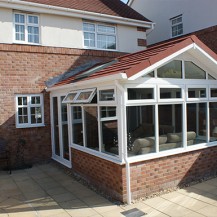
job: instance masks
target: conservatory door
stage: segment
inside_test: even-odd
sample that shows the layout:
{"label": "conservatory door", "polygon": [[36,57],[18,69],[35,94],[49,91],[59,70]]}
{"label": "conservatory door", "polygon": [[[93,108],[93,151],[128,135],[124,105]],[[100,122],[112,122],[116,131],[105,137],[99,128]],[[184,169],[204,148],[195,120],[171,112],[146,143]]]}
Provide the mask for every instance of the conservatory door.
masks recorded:
{"label": "conservatory door", "polygon": [[52,146],[52,158],[57,161],[65,165],[66,166],[71,167],[70,158],[69,148],[68,127],[67,109],[67,105],[62,103],[64,96],[54,96],[56,97],[52,97]]}

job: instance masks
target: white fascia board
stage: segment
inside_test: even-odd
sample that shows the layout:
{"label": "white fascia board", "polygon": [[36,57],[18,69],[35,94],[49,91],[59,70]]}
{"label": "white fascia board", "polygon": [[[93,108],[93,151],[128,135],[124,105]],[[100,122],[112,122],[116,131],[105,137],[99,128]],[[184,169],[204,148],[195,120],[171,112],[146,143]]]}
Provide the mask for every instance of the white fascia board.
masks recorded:
{"label": "white fascia board", "polygon": [[152,28],[153,23],[152,22],[137,20],[121,17],[114,16],[110,15],[97,13],[86,11],[79,10],[60,7],[56,6],[46,5],[29,2],[25,2],[17,0],[1,0],[0,5],[0,7],[8,8],[12,9],[25,11],[29,11],[37,13],[53,14],[57,15],[66,16],[84,19],[88,19],[96,21],[112,23],[116,24],[120,24],[132,26],[141,26],[147,28]]}
{"label": "white fascia board", "polygon": [[217,60],[215,59],[206,52],[200,47],[196,44],[194,44],[194,49],[197,49],[209,59],[214,63],[217,64]]}
{"label": "white fascia board", "polygon": [[127,5],[131,7],[131,6],[134,1],[135,0],[129,0],[127,4]]}
{"label": "white fascia board", "polygon": [[162,65],[167,62],[168,62],[174,58],[191,49],[194,48],[194,43],[191,44],[180,50],[165,58],[150,66],[141,71],[134,75],[128,78],[128,80],[135,80],[144,75],[154,70]]}
{"label": "white fascia board", "polygon": [[98,78],[87,80],[82,81],[68,84],[60,86],[47,88],[46,89],[47,92],[52,91],[61,90],[69,88],[77,88],[77,89],[81,88],[86,85],[86,86],[91,85],[91,86],[93,85],[97,86],[97,84],[104,82],[119,80],[125,80],[127,79],[127,75],[124,73],[118,73],[120,74],[105,76]]}

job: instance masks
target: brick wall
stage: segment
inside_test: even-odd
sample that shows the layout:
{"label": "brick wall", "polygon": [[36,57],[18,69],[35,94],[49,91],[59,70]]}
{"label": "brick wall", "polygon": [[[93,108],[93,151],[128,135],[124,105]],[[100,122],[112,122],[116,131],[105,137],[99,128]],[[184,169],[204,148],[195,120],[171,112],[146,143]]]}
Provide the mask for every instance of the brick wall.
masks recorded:
{"label": "brick wall", "polygon": [[[45,81],[55,76],[59,75],[72,68],[80,65],[92,60],[97,60],[104,61],[121,55],[121,53],[116,52],[112,52],[89,50],[85,50],[61,48],[46,47],[36,46],[20,45],[0,44],[0,123],[0,136],[8,140],[11,152],[13,157],[12,161],[15,166],[18,141],[21,138],[26,141],[24,148],[24,155],[26,163],[34,163],[49,159],[51,157],[50,120],[50,114],[49,95],[45,90]],[[15,94],[28,94],[32,93],[44,93],[45,127],[41,127],[21,129],[16,129],[15,122]]]}
{"label": "brick wall", "polygon": [[78,174],[94,186],[108,195],[116,199],[121,201],[126,200],[125,195],[126,197],[126,178],[124,166],[119,165],[92,155],[73,149],[71,149],[72,151],[72,168],[74,172]]}
{"label": "brick wall", "polygon": [[205,177],[210,177],[216,175],[217,171],[217,147],[212,147],[214,148],[209,148],[191,152],[160,158],[141,162],[133,164],[131,164],[131,183],[132,199],[138,199],[147,196],[160,191],[179,186],[181,187],[186,184],[199,180]]}

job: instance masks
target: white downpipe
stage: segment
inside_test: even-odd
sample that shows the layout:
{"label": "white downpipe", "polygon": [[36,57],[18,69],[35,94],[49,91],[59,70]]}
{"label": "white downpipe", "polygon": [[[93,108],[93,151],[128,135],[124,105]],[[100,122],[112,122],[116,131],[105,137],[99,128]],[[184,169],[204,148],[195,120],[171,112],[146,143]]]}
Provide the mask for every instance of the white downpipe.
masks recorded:
{"label": "white downpipe", "polygon": [[[131,190],[130,173],[130,162],[128,161],[127,154],[127,145],[125,145],[126,143],[126,137],[125,133],[122,133],[122,148],[123,152],[122,152],[125,164],[126,164],[126,176],[127,194],[127,203],[130,204],[131,204]],[[121,106],[125,107],[125,100],[123,95],[125,91],[123,87],[121,86],[117,80],[115,80],[115,83],[117,87],[121,92],[122,94]],[[121,120],[123,120],[123,129],[125,132],[126,128],[126,109],[123,109],[121,115],[122,116]]]}

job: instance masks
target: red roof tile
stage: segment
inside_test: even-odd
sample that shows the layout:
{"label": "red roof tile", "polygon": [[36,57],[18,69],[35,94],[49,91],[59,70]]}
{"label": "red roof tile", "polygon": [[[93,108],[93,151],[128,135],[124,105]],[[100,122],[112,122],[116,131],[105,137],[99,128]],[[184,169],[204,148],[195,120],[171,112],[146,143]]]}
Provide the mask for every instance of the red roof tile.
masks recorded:
{"label": "red roof tile", "polygon": [[105,14],[115,16],[139,20],[151,22],[151,21],[146,18],[142,15],[137,12],[130,7],[119,0],[21,0],[23,1],[54,6],[79,10],[93,12],[101,14]]}
{"label": "red roof tile", "polygon": [[[204,44],[195,36],[191,34],[191,36],[181,38],[169,41],[169,42],[157,44],[156,46],[151,46],[146,50],[131,54],[126,55],[116,58],[117,61],[110,65],[89,75],[90,76],[86,77],[78,81],[93,79],[104,76],[112,75],[120,73],[126,73],[128,78],[132,76],[163,59],[194,43],[195,43],[201,48],[205,51],[217,61],[217,54],[215,53]],[[77,82],[76,75],[71,77],[56,84],[55,86],[63,85],[72,83]],[[83,71],[78,74],[84,73]],[[91,67],[93,68],[97,66]]]}

